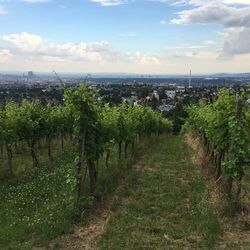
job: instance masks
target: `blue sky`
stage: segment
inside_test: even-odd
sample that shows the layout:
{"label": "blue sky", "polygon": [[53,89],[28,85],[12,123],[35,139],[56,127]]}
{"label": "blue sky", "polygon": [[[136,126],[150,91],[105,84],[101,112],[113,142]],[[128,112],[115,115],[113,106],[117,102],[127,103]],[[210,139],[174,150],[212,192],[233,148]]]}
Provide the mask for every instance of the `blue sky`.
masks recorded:
{"label": "blue sky", "polygon": [[186,73],[190,67],[196,73],[215,72],[241,72],[250,71],[247,62],[250,58],[250,41],[249,29],[250,17],[250,1],[246,0],[175,0],[74,0],[70,1],[56,0],[0,0],[0,70],[20,70],[49,71],[54,70],[72,72],[110,72],[159,73]]}

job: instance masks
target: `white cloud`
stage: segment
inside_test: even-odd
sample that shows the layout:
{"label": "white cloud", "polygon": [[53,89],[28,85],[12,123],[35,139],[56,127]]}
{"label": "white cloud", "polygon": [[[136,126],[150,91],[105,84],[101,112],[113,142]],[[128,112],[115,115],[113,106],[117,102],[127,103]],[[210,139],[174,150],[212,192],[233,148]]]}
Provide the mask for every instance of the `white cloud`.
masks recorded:
{"label": "white cloud", "polygon": [[125,4],[127,3],[127,0],[90,0],[90,1],[99,3],[100,5],[105,6],[112,6],[116,5]]}
{"label": "white cloud", "polygon": [[197,6],[213,5],[217,4],[232,5],[250,5],[250,1],[248,0],[149,0],[152,1],[156,1],[166,3],[170,3],[171,5],[180,6],[190,5]]}
{"label": "white cloud", "polygon": [[[43,56],[42,59],[43,60],[46,62],[51,62],[56,63],[61,62],[59,63],[64,62],[62,63],[70,62],[65,59],[59,57],[53,56]],[[33,59],[31,56],[30,60],[32,61]]]}
{"label": "white cloud", "polygon": [[218,54],[214,52],[198,51],[186,51],[184,52],[177,52],[173,55],[176,57],[185,58],[183,57],[190,58],[198,59],[209,60],[216,60],[216,59],[218,56]]}
{"label": "white cloud", "polygon": [[109,48],[109,44],[107,42],[103,41],[96,43],[71,43],[57,44],[49,43],[51,44],[46,44],[43,38],[37,35],[26,33],[24,32],[20,34],[16,34],[6,35],[2,36],[2,41],[6,43],[9,48],[13,50],[16,54],[29,55],[33,55],[61,57],[73,60],[94,61],[100,61],[102,60],[100,52]]}
{"label": "white cloud", "polygon": [[206,47],[208,47],[208,45],[206,45],[203,41],[203,44],[197,45],[184,44],[180,44],[175,46],[168,46],[167,49],[170,50],[181,50],[185,49],[183,50],[190,49],[202,49]]}
{"label": "white cloud", "polygon": [[12,43],[15,47],[24,51],[32,51],[36,50],[41,49],[42,45],[42,38],[39,36],[31,34],[29,34],[25,32],[24,32],[20,34],[2,35],[2,40],[3,40],[10,43],[11,45]]}
{"label": "white cloud", "polygon": [[137,57],[136,61],[140,64],[145,65],[160,65],[161,63],[159,59],[157,57],[151,56],[142,55],[141,57],[140,53]]}
{"label": "white cloud", "polygon": [[202,42],[204,43],[204,44],[208,46],[210,45],[214,45],[215,43],[215,41],[211,40],[206,40]]}
{"label": "white cloud", "polygon": [[189,10],[185,10],[178,13],[179,17],[171,21],[171,23],[176,24],[207,24],[211,23],[220,24],[226,27],[239,27],[250,26],[250,7],[239,8],[231,7],[223,5],[210,5],[204,6],[199,7]]}
{"label": "white cloud", "polygon": [[149,66],[156,65],[161,65],[161,60],[158,56],[148,55],[144,55],[138,52],[136,54],[132,54],[128,53],[125,55],[128,60],[128,62],[133,62],[139,65]]}
{"label": "white cloud", "polygon": [[250,4],[249,0],[189,0],[184,2],[188,2],[190,4],[196,5],[198,6],[214,4],[218,4],[222,3],[220,4],[233,5],[250,5]]}
{"label": "white cloud", "polygon": [[103,41],[88,43],[83,42],[77,43],[72,43],[70,42],[61,44],[57,44],[51,43],[47,44],[43,38],[37,35],[24,32],[20,34],[16,34],[4,35],[0,38],[0,48],[3,47],[6,51],[6,49],[13,54],[13,56],[19,57],[34,58],[40,60],[47,60],[50,62],[76,62],[95,63],[99,64],[112,63],[127,63],[147,65],[160,64],[160,60],[155,56],[136,54],[122,53],[111,47],[107,41]]}
{"label": "white cloud", "polygon": [[246,54],[250,53],[250,27],[244,28],[246,27],[242,27],[240,28],[231,28],[227,29],[224,35],[225,39],[224,40],[223,48],[221,56],[223,58],[231,57],[233,55],[242,54]]}
{"label": "white cloud", "polygon": [[[122,52],[114,48],[106,41],[101,41],[88,43],[84,42],[75,43],[69,42],[60,44],[56,43],[49,43],[48,40],[38,35],[23,32],[20,34],[12,34],[0,36],[0,54],[1,70],[17,70],[24,71],[29,69],[36,71],[51,71],[54,69],[58,71],[75,72],[125,72],[150,73],[182,73],[187,72],[191,66],[194,72],[219,71],[232,71],[236,72],[249,71],[248,63],[250,59],[250,54],[240,54],[229,60],[216,60],[220,51],[213,52],[209,51],[202,51],[199,47],[206,46],[205,41],[201,41],[199,45],[193,44],[181,44],[180,46],[185,47],[183,50],[175,52],[172,56],[162,53],[161,56],[157,55],[137,53],[128,53]],[[232,49],[229,44],[227,47],[230,55]],[[249,41],[246,36],[245,42]],[[231,32],[236,32],[232,28]],[[235,39],[232,44],[236,42]],[[226,33],[223,35],[226,37]]]}
{"label": "white cloud", "polygon": [[0,48],[0,63],[3,64],[1,63],[6,63],[10,62],[13,56],[11,52],[10,51],[6,49],[2,49],[2,51]]}
{"label": "white cloud", "polygon": [[[218,1],[222,4],[215,4],[215,1],[210,1],[190,0],[189,2],[199,6],[192,9],[182,11],[178,13],[178,18],[173,19],[170,23],[179,25],[196,24],[217,24],[222,26],[225,28],[224,33],[224,41],[219,58],[229,58],[235,55],[240,54],[250,53],[250,43],[249,45],[250,37],[249,33],[250,29],[250,7],[243,7],[229,6],[226,4],[231,4],[237,1]],[[244,1],[238,1],[238,3],[247,3]],[[250,4],[250,0],[248,3]]]}
{"label": "white cloud", "polygon": [[160,23],[160,24],[164,24],[163,25],[167,23],[165,20],[161,20]]}

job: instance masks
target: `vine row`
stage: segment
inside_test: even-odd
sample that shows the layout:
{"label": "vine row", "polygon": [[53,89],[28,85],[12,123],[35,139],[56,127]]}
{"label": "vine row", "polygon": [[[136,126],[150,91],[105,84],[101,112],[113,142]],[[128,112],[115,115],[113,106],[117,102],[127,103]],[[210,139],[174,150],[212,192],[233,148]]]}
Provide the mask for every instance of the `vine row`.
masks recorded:
{"label": "vine row", "polygon": [[127,157],[129,146],[134,153],[138,141],[153,134],[158,135],[165,132],[170,132],[172,128],[172,122],[162,117],[160,113],[152,111],[152,109],[141,106],[133,107],[125,103],[118,106],[111,107],[110,105],[102,103],[96,92],[88,88],[87,84],[83,84],[76,88],[68,88],[64,87],[64,101],[63,105],[53,105],[51,104],[43,105],[38,100],[32,102],[25,100],[19,105],[13,102],[9,102],[4,108],[0,109],[0,147],[2,152],[4,148],[7,153],[9,174],[13,176],[12,158],[13,160],[13,147],[17,144],[24,143],[28,146],[30,155],[32,159],[34,168],[39,166],[39,159],[37,151],[40,140],[46,141],[48,158],[53,159],[52,139],[59,137],[62,150],[64,149],[64,141],[65,137],[71,138],[73,144],[76,166],[77,194],[78,200],[82,196],[83,188],[83,174],[84,170],[88,170],[89,178],[89,188],[92,195],[95,192],[98,174],[98,162],[101,157],[105,157],[105,164],[107,169],[109,168],[110,152],[112,148],[117,147],[118,158],[121,159],[122,153]]}
{"label": "vine row", "polygon": [[219,95],[219,98],[214,102],[210,104],[201,103],[187,108],[189,117],[185,126],[192,129],[201,139],[202,142],[207,153],[214,164],[214,169],[211,169],[216,179],[216,183],[221,182],[227,197],[231,198],[234,202],[239,203],[242,191],[242,182],[246,168],[249,167],[250,159],[250,119],[249,104],[247,103],[248,93],[233,94],[228,90],[222,90]]}

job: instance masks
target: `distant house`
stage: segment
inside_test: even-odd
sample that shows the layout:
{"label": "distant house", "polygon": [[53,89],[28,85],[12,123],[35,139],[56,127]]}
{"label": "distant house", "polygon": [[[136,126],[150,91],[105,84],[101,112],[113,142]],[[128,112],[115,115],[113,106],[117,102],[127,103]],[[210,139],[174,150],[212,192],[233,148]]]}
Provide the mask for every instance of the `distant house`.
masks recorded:
{"label": "distant house", "polygon": [[183,86],[177,86],[176,88],[176,92],[179,93],[184,93],[185,91],[185,87]]}
{"label": "distant house", "polygon": [[125,97],[127,98],[123,97],[122,96],[122,100],[127,102],[132,105],[135,105],[136,102],[137,104],[138,98],[137,96],[132,96],[130,97]]}
{"label": "distant house", "polygon": [[165,93],[166,94],[168,98],[173,99],[174,99],[176,95],[176,91],[174,90],[166,90]]}
{"label": "distant house", "polygon": [[168,86],[174,88],[176,87],[176,84],[174,83],[169,83]]}
{"label": "distant house", "polygon": [[159,110],[162,112],[168,112],[173,109],[174,109],[175,106],[174,105],[166,104],[167,105],[163,105],[159,106]]}
{"label": "distant house", "polygon": [[159,95],[157,91],[155,89],[153,92],[153,96],[158,100],[159,100]]}

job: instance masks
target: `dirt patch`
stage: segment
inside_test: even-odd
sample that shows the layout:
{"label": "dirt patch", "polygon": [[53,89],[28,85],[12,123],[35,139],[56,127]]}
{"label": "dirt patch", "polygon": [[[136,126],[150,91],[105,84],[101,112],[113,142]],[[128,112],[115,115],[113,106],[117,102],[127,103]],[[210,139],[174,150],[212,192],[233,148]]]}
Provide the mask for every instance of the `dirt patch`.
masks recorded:
{"label": "dirt patch", "polygon": [[[78,225],[74,226],[73,234],[62,235],[50,242],[49,246],[45,247],[36,247],[32,249],[35,250],[61,249],[70,250],[91,250],[96,249],[96,240],[103,230],[108,220],[111,213],[110,209],[113,199],[109,199],[103,206],[96,208],[94,214],[92,214],[84,225]],[[115,198],[115,196],[112,197]]]}
{"label": "dirt patch", "polygon": [[250,247],[250,217],[248,216],[236,216],[232,218],[224,218],[224,233],[222,238],[220,242],[219,243],[219,248],[222,249],[249,249]]}
{"label": "dirt patch", "polygon": [[203,169],[207,168],[208,164],[210,164],[209,162],[209,158],[206,154],[204,148],[199,139],[199,138],[192,133],[190,132],[191,133],[187,133],[185,137],[188,144],[195,152],[192,159],[195,164],[199,166]]}
{"label": "dirt patch", "polygon": [[94,217],[89,220],[88,224],[87,224],[83,226],[79,226],[75,227],[74,233],[71,235],[62,236],[53,241],[50,245],[52,249],[58,248],[67,250],[76,249],[84,249],[88,250],[92,249],[96,249],[95,242],[96,242],[96,238],[100,235],[106,223],[109,218],[110,213],[108,209],[104,209],[106,210],[101,211]]}

